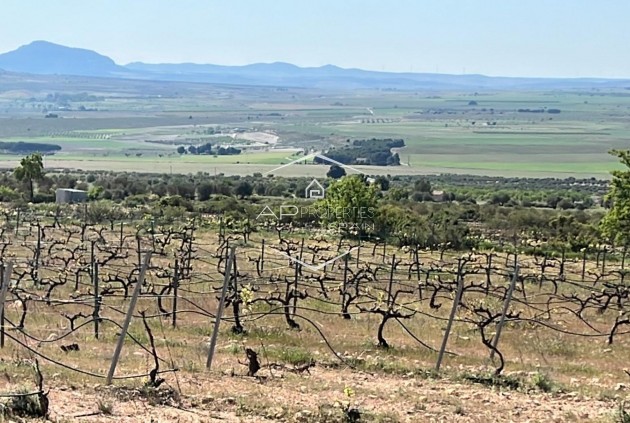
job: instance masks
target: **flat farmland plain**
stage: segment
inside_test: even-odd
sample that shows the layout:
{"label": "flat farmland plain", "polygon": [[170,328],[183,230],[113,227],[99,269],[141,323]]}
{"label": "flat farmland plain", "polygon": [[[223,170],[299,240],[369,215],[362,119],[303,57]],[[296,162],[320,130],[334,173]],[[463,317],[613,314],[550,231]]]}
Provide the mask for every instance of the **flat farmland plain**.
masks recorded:
{"label": "flat farmland plain", "polygon": [[[283,89],[172,83],[132,87],[115,80],[89,83],[84,81],[71,89],[52,85],[50,89],[24,82],[19,90],[0,93],[0,141],[44,142],[61,145],[62,151],[46,158],[46,167],[129,171],[190,172],[217,172],[227,174],[265,172],[294,159],[296,151],[323,151],[345,145],[349,140],[369,138],[403,138],[407,146],[398,150],[401,166],[384,168],[366,167],[361,169],[371,174],[467,173],[506,176],[607,178],[618,163],[607,151],[630,147],[630,94],[625,90],[611,90],[532,92],[466,92],[334,91],[291,88]],[[228,146],[231,141],[244,152],[234,156],[198,156],[177,154],[176,148],[209,142]],[[94,96],[89,101],[70,101],[62,107],[46,100],[48,94],[59,89],[70,93],[85,92]],[[314,176],[326,174],[327,166],[297,166],[283,171],[286,176]],[[274,142],[247,141],[247,133],[267,134]],[[0,167],[10,168],[20,157],[3,155],[0,159]],[[56,113],[58,118],[44,118],[44,112]]]}

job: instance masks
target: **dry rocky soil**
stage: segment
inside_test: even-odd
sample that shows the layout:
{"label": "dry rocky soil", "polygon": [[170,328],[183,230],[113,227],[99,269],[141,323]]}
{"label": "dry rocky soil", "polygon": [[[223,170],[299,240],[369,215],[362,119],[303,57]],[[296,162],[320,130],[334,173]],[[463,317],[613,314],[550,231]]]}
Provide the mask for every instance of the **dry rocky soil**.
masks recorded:
{"label": "dry rocky soil", "polygon": [[[79,386],[55,385],[55,381],[50,381],[50,420],[57,422],[238,422],[375,422],[613,422],[619,421],[619,403],[626,395],[624,386],[618,386],[610,398],[591,398],[577,391],[548,393],[515,391],[443,378],[375,374],[344,369],[329,369],[315,366],[307,373],[261,370],[259,378],[245,377],[243,368],[228,371],[171,376],[156,392],[121,385],[112,387],[90,384]],[[181,390],[181,396],[175,393]]]}

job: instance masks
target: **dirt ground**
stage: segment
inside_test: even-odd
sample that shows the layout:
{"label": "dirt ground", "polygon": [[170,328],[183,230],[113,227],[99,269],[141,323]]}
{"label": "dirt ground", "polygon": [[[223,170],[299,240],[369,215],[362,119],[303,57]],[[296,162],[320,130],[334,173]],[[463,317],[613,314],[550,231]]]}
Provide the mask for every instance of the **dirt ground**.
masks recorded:
{"label": "dirt ground", "polygon": [[[235,369],[235,375],[212,372],[168,378],[168,384],[176,389],[178,384],[182,393],[180,405],[174,401],[169,405],[157,405],[154,400],[143,398],[129,400],[133,395],[116,387],[88,385],[82,387],[60,386],[52,388],[50,395],[50,420],[57,422],[77,421],[90,422],[272,422],[344,422],[342,407],[347,401],[362,414],[362,421],[387,422],[614,422],[619,401],[589,398],[575,392],[550,394],[521,392],[495,389],[475,384],[459,383],[451,380],[396,376],[314,367],[308,375],[284,371],[261,371],[262,379],[243,377],[244,369]],[[344,387],[350,387],[353,392],[351,397],[344,394]],[[619,398],[626,397],[621,387]]]}

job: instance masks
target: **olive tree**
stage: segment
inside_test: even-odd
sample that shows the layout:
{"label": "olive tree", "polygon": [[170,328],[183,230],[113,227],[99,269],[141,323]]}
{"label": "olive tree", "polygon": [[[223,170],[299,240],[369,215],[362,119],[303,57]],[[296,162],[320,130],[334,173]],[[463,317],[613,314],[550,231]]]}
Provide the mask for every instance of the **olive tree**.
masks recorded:
{"label": "olive tree", "polygon": [[25,157],[20,161],[20,165],[14,170],[14,174],[17,180],[28,184],[29,192],[29,199],[32,203],[34,196],[34,181],[41,180],[44,175],[43,159],[41,153],[34,153]]}

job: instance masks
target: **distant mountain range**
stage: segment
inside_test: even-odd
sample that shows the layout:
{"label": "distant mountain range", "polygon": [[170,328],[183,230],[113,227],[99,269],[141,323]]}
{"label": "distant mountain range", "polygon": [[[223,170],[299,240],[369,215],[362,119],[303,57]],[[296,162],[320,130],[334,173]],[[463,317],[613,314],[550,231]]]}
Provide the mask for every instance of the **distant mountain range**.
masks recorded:
{"label": "distant mountain range", "polygon": [[44,41],[34,41],[15,50],[0,55],[0,70],[23,73],[46,75],[54,74],[134,79],[269,86],[341,89],[363,89],[368,88],[414,90],[464,90],[559,89],[630,88],[630,80],[595,78],[539,78],[491,77],[480,75],[457,75],[422,73],[398,73],[369,71],[357,69],[346,69],[331,65],[319,67],[304,68],[286,63],[263,63],[240,66],[229,66],[187,63],[175,64],[150,64],[134,62],[124,66],[117,64],[110,58],[90,50],[68,47]]}

